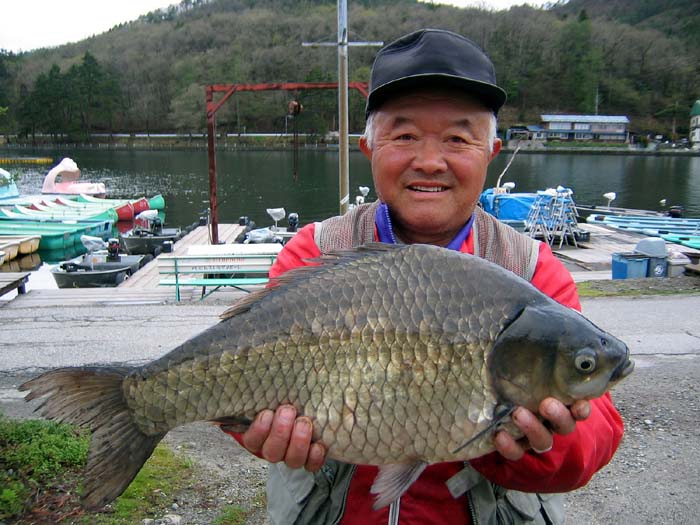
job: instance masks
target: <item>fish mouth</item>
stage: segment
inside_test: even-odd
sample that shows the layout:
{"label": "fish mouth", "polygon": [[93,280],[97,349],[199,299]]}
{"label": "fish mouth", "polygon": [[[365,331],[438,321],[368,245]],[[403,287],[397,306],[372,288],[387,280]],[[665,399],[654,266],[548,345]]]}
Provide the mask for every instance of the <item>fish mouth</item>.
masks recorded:
{"label": "fish mouth", "polygon": [[635,362],[629,358],[629,350],[624,360],[616,367],[611,376],[611,381],[615,382],[619,381],[624,378],[631,374],[635,367]]}

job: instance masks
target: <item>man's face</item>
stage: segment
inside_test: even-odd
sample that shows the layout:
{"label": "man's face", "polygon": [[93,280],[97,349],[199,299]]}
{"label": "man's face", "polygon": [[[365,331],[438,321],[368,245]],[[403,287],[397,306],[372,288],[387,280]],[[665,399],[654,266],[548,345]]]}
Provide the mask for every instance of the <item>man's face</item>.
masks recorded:
{"label": "man's face", "polygon": [[380,199],[389,206],[396,234],[405,242],[418,242],[447,245],[472,214],[484,185],[488,164],[500,150],[501,142],[497,138],[492,152],[488,138],[491,112],[476,101],[458,92],[433,90],[408,94],[384,103],[374,116],[374,131],[372,149],[363,138],[360,142],[361,149],[370,160],[375,188]]}

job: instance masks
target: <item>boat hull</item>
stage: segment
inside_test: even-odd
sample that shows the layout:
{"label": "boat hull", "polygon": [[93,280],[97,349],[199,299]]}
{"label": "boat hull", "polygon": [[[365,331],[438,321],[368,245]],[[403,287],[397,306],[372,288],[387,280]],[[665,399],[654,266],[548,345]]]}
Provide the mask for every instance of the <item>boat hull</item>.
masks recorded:
{"label": "boat hull", "polygon": [[56,283],[59,288],[83,288],[106,287],[113,287],[117,286],[126,280],[128,276],[128,268],[121,267],[103,270],[83,271],[68,272],[60,268],[53,269],[51,272]]}
{"label": "boat hull", "polygon": [[60,265],[51,271],[58,288],[76,288],[109,287],[117,286],[140,268],[146,257],[142,255],[119,255],[116,260],[109,261],[105,254],[88,254]]}
{"label": "boat hull", "polygon": [[132,232],[122,235],[120,239],[124,250],[130,254],[146,254],[157,255],[163,251],[165,243],[170,242],[174,243],[179,239],[181,234],[180,230],[174,229],[165,229],[159,234],[155,235],[144,232]]}

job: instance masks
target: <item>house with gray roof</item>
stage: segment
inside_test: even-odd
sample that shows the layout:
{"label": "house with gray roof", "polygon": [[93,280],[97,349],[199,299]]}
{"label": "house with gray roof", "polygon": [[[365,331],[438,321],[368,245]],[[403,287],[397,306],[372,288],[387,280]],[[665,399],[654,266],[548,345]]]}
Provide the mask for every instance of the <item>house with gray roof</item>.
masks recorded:
{"label": "house with gray roof", "polygon": [[626,116],[584,115],[574,115],[542,114],[541,119],[541,127],[547,140],[582,141],[602,141],[607,142],[618,141],[622,143],[627,143],[629,139],[628,126],[630,122]]}

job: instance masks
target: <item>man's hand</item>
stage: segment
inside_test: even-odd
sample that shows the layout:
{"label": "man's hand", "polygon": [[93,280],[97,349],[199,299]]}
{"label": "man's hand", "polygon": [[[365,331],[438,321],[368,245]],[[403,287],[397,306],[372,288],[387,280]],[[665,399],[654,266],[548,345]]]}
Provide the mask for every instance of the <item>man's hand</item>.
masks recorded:
{"label": "man's hand", "polygon": [[518,407],[512,414],[513,423],[525,434],[523,438],[516,441],[511,435],[504,431],[499,432],[495,438],[496,448],[499,453],[507,459],[515,461],[521,459],[527,450],[531,449],[539,453],[545,453],[553,447],[553,434],[565,435],[574,431],[577,422],[587,419],[591,412],[590,402],[583,400],[576,401],[570,408],[554,398],[545,398],[539,406],[539,412],[545,422],[538,419],[533,413],[522,407]]}
{"label": "man's hand", "polygon": [[319,470],[324,463],[326,451],[324,446],[319,443],[312,443],[312,421],[306,416],[297,417],[295,407],[288,405],[282,405],[274,412],[270,410],[264,410],[258,414],[248,430],[242,436],[243,444],[249,451],[260,455],[265,459],[273,463],[283,461],[289,468],[299,468],[303,467],[312,472]]}

